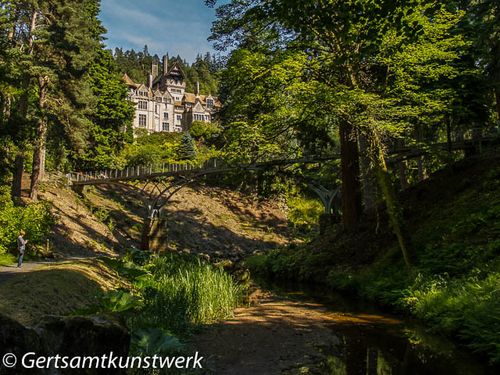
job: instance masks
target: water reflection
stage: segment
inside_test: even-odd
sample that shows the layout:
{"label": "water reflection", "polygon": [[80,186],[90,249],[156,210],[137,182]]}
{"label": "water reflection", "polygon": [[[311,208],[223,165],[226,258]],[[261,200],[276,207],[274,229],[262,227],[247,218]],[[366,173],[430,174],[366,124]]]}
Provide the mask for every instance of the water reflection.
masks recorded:
{"label": "water reflection", "polygon": [[382,312],[371,305],[366,305],[359,301],[352,301],[343,296],[295,286],[293,288],[266,284],[273,292],[296,300],[321,302],[335,318],[335,322],[328,327],[335,339],[326,347],[318,347],[319,355],[324,360],[316,366],[301,367],[296,373],[354,375],[362,374],[367,375],[452,374],[463,375],[498,374],[500,369],[489,366],[483,360],[460,348],[447,339],[427,333],[421,325],[403,321],[392,315]]}
{"label": "water reflection", "polygon": [[360,374],[376,375],[409,374],[462,374],[466,375],[493,373],[493,369],[488,369],[476,360],[463,353],[453,350],[440,351],[437,347],[430,348],[423,344],[412,344],[405,335],[400,335],[393,328],[386,330],[382,327],[352,327],[341,332],[335,328],[331,329],[338,339],[338,343],[331,348],[318,348],[327,358],[319,367],[322,374],[343,374],[347,375]]}

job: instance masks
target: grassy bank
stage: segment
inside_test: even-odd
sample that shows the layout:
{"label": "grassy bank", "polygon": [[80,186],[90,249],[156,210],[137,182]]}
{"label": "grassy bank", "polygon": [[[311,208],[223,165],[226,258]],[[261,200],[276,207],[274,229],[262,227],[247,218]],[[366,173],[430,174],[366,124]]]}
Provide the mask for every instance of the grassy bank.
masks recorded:
{"label": "grassy bank", "polygon": [[234,309],[241,301],[242,291],[232,277],[221,268],[211,265],[194,256],[176,253],[172,253],[159,257],[155,256],[145,259],[143,253],[137,251],[133,256],[129,255],[127,260],[107,260],[108,264],[112,265],[121,275],[131,281],[132,287],[127,290],[113,291],[103,298],[100,308],[122,315],[132,333],[132,351],[136,354],[148,354],[168,353],[183,348],[181,343],[192,332],[201,326],[231,317]]}
{"label": "grassy bank", "polygon": [[27,264],[18,272],[6,274],[0,284],[0,312],[24,324],[31,325],[36,324],[44,315],[65,315],[70,314],[76,310],[87,308],[97,302],[98,298],[108,291],[127,286],[124,282],[118,278],[115,272],[99,260],[82,259],[44,265],[35,265],[31,267]]}
{"label": "grassy bank", "polygon": [[486,355],[493,362],[500,362],[500,159],[497,155],[481,159],[459,163],[404,193],[402,197],[408,232],[412,234],[412,240],[416,253],[415,265],[411,273],[406,269],[394,239],[381,214],[378,231],[374,232],[373,225],[368,225],[355,235],[348,235],[339,228],[335,228],[323,238],[303,247],[275,251],[264,256],[250,258],[247,262],[253,271],[272,277],[324,284],[332,289],[355,293],[362,297],[408,313],[426,322],[431,330],[457,338],[473,350]]}

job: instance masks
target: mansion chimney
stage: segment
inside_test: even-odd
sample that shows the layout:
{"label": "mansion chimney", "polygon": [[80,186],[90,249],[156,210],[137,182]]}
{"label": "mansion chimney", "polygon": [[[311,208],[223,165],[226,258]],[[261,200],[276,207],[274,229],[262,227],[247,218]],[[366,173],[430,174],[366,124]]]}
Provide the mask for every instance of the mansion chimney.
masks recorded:
{"label": "mansion chimney", "polygon": [[149,73],[147,81],[147,85],[149,89],[152,89],[153,83],[153,76],[154,75],[150,74]]}
{"label": "mansion chimney", "polygon": [[158,75],[159,70],[158,69],[158,64],[155,60],[152,64],[151,75],[152,73],[153,79],[157,77]]}
{"label": "mansion chimney", "polygon": [[168,71],[168,55],[164,55],[163,58],[163,74],[166,75],[167,75]]}
{"label": "mansion chimney", "polygon": [[196,96],[198,97],[200,94],[200,85],[198,80],[196,83]]}

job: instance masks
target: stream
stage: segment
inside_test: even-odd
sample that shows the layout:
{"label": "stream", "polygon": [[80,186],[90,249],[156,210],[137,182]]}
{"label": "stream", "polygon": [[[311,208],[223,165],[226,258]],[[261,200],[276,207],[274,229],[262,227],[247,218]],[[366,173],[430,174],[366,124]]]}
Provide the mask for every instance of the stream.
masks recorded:
{"label": "stream", "polygon": [[206,356],[208,373],[245,375],[249,374],[344,374],[348,375],[361,374],[499,374],[498,370],[488,366],[486,362],[448,340],[437,335],[428,333],[421,325],[390,314],[372,306],[334,293],[314,290],[298,285],[279,286],[259,281],[260,287],[249,306],[237,309],[234,319],[212,326],[196,338],[196,347]]}

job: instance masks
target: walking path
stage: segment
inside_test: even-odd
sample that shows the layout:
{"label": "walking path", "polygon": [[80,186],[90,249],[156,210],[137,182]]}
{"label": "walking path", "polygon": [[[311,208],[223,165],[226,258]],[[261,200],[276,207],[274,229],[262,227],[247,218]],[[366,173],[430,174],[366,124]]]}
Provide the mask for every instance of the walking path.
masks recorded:
{"label": "walking path", "polygon": [[47,264],[54,264],[54,262],[24,262],[22,267],[18,268],[16,264],[8,266],[0,266],[0,283],[15,275],[30,272],[37,270],[41,268]]}

